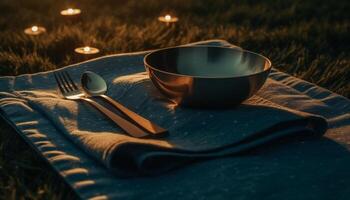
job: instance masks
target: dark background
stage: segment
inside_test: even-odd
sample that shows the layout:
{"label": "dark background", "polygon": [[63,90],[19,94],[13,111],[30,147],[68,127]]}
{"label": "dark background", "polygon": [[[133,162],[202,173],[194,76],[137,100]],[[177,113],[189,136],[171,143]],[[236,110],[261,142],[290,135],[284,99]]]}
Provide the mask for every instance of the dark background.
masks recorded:
{"label": "dark background", "polygon": [[[50,70],[91,58],[74,53],[74,48],[87,45],[95,46],[101,49],[99,56],[116,53],[137,51],[177,45],[208,39],[221,38],[249,50],[261,53],[271,59],[274,67],[350,98],[350,13],[350,4],[348,0],[331,1],[321,0],[267,0],[263,1],[243,0],[157,0],[82,0],[68,1],[40,0],[0,0],[0,75],[15,75]],[[13,130],[0,119],[0,198],[9,199],[23,198],[42,199],[50,199],[73,198],[71,192],[43,161],[21,141]],[[24,28],[39,24],[47,28],[47,33],[36,37],[29,37],[23,33]],[[169,27],[157,22],[157,16],[167,14],[177,15],[180,19],[176,26]],[[59,11],[70,7],[82,8],[82,14],[79,18],[70,19],[60,16]]]}

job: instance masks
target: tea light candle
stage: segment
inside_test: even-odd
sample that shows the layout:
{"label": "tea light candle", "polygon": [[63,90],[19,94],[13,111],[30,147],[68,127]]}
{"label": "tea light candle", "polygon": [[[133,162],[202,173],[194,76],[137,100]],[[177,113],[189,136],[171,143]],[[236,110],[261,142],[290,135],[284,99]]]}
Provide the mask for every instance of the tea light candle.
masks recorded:
{"label": "tea light candle", "polygon": [[70,16],[79,15],[81,12],[81,10],[79,9],[67,8],[69,9],[63,10],[59,13],[64,16]]}
{"label": "tea light candle", "polygon": [[39,35],[46,32],[46,29],[43,27],[34,25],[34,26],[27,28],[24,30],[24,33],[28,35]]}
{"label": "tea light candle", "polygon": [[167,15],[158,17],[158,19],[159,21],[167,24],[168,25],[171,23],[176,23],[178,20],[178,18],[170,15],[168,13]]}
{"label": "tea light candle", "polygon": [[99,53],[99,49],[97,48],[92,47],[88,46],[84,46],[86,47],[79,47],[75,49],[75,52],[81,54],[95,54]]}

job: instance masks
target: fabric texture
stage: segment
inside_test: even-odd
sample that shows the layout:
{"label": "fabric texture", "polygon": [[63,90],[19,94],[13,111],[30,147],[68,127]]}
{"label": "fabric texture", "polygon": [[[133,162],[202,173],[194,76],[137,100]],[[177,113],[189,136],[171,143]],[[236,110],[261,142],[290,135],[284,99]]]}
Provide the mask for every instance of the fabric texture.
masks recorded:
{"label": "fabric texture", "polygon": [[[324,196],[336,195],[341,198],[349,197],[350,173],[343,167],[350,163],[349,152],[350,103],[348,99],[306,82],[295,78],[274,69],[266,83],[256,96],[235,109],[211,110],[186,109],[179,107],[174,108],[154,88],[144,72],[142,59],[146,52],[135,53],[110,56],[66,67],[75,80],[79,80],[81,73],[86,70],[94,71],[104,77],[108,83],[108,95],[135,111],[170,130],[169,136],[159,140],[141,140],[129,137],[97,111],[82,102],[61,99],[51,72],[0,78],[0,106],[2,115],[40,154],[44,156],[75,190],[82,198],[121,198],[121,197],[150,199],[159,198],[226,198],[234,196],[241,199],[259,197],[270,199],[300,198],[308,199],[319,198],[325,189],[337,188],[338,192],[329,192]],[[120,175],[135,175],[139,173],[144,174],[164,173],[160,176],[143,177],[128,179],[120,178]],[[229,46],[228,42],[218,40],[196,43]],[[305,139],[305,136],[321,136],[325,131],[328,122],[329,126],[326,137]],[[200,161],[184,167],[184,163],[206,159]],[[281,191],[275,191],[274,187],[281,187]],[[226,156],[219,159],[212,159],[219,156]],[[172,168],[177,169],[163,173]],[[293,141],[289,138],[300,138]],[[174,188],[173,183],[178,183]]]}

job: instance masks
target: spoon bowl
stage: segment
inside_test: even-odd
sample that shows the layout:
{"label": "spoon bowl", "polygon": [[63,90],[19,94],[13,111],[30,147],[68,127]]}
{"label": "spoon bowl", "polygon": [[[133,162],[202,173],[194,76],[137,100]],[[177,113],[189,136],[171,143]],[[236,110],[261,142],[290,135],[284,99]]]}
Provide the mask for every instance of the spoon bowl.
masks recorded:
{"label": "spoon bowl", "polygon": [[108,102],[121,112],[127,118],[131,121],[138,125],[142,128],[150,133],[151,136],[161,136],[165,135],[168,131],[167,130],[148,120],[134,112],[123,106],[123,105],[104,94],[107,92],[107,85],[104,79],[99,75],[95,73],[90,71],[85,71],[81,77],[81,85],[85,92],[91,96],[97,96],[102,98]]}
{"label": "spoon bowl", "polygon": [[107,85],[104,79],[99,75],[95,73],[90,71],[85,71],[87,72],[84,72],[81,78],[81,84],[84,91],[91,96],[99,96],[105,94],[107,91]]}

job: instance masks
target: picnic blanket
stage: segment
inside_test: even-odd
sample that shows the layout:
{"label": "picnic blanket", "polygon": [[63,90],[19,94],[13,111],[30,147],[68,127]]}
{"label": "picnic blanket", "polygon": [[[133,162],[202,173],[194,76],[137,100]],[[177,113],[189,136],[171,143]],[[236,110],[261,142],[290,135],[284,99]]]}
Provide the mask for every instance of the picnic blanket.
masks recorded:
{"label": "picnic blanket", "polygon": [[[306,82],[274,70],[262,90],[254,97],[239,108],[222,111],[190,110],[179,108],[170,108],[157,92],[152,90],[152,85],[145,74],[142,59],[146,52],[128,54],[113,55],[64,68],[77,80],[83,71],[90,70],[98,73],[104,77],[110,85],[108,94],[130,108],[169,129],[172,134],[164,140],[149,140],[145,143],[122,134],[120,130],[82,102],[76,102],[60,99],[51,72],[0,78],[0,105],[2,116],[14,126],[18,132],[44,156],[75,190],[83,198],[154,198],[222,198],[235,197],[240,198],[257,197],[268,194],[265,198],[303,198],[307,199],[316,198],[326,190],[334,190],[324,197],[348,197],[350,176],[347,171],[341,171],[349,163],[347,132],[349,132],[349,116],[350,104],[348,99]],[[119,175],[152,174],[166,171],[160,176],[122,179]],[[187,166],[183,164],[198,158],[204,158],[209,158],[226,155],[226,157],[192,163]],[[192,45],[208,44],[230,46],[224,41],[215,40],[198,43]],[[322,135],[326,129],[326,121],[330,125],[325,137],[305,139],[306,135]],[[300,139],[283,141],[275,139],[287,136]],[[248,153],[236,154],[250,149],[256,147]],[[255,139],[245,142],[251,135]],[[283,189],[275,193],[275,187]],[[265,143],[274,139],[274,143]],[[177,170],[167,171],[175,167]]]}

